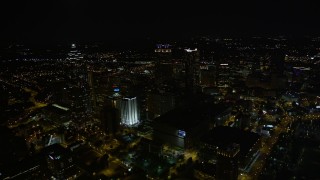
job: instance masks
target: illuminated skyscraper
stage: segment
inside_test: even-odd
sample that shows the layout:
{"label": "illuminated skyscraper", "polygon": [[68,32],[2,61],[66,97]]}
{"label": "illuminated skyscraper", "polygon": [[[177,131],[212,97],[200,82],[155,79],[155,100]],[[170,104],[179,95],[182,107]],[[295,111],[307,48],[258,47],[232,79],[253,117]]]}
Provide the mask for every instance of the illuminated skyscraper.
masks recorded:
{"label": "illuminated skyscraper", "polygon": [[121,124],[127,125],[129,126],[134,125],[138,123],[139,123],[139,114],[138,109],[137,98],[135,97],[127,97],[122,99],[121,108]]}
{"label": "illuminated skyscraper", "polygon": [[71,49],[69,53],[68,52],[67,60],[71,60],[71,61],[75,60],[79,60],[83,59],[83,57],[80,51],[78,51],[75,44],[72,44],[71,47]]}

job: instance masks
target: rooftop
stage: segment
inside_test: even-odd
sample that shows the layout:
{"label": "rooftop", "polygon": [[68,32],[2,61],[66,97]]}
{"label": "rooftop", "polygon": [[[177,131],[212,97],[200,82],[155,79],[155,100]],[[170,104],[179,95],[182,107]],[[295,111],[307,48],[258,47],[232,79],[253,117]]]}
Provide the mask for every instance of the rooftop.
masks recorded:
{"label": "rooftop", "polygon": [[256,133],[255,133],[248,131],[244,131],[240,129],[226,126],[218,126],[213,129],[201,137],[201,141],[208,144],[216,146],[221,148],[225,148],[229,146],[231,144],[235,143],[240,145],[240,155],[245,156],[259,139],[260,137],[261,136]]}
{"label": "rooftop", "polygon": [[166,124],[175,128],[188,131],[187,130],[197,126],[198,125],[202,122],[205,121],[209,120],[214,116],[225,111],[227,107],[223,104],[218,104],[207,103],[196,106],[181,108],[177,108],[168,112],[165,114],[155,119],[155,122],[162,123]]}

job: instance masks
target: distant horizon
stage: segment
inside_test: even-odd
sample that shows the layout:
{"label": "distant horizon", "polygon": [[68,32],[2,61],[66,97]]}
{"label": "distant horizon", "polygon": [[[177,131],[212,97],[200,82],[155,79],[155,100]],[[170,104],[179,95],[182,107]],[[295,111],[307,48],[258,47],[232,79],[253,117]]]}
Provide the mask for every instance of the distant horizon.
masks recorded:
{"label": "distant horizon", "polygon": [[49,43],[70,42],[95,42],[97,41],[117,43],[121,44],[132,41],[142,41],[149,38],[162,40],[181,39],[202,35],[217,36],[268,36],[284,34],[290,36],[316,36],[320,35],[320,27],[317,22],[320,18],[316,3],[307,0],[303,1],[294,0],[272,1],[263,0],[258,2],[252,1],[241,2],[233,0],[221,2],[190,2],[180,1],[168,2],[164,0],[160,3],[140,2],[94,2],[86,0],[57,0],[53,2],[35,0],[30,2],[21,1],[23,2],[11,1],[5,4],[0,4],[0,18],[2,25],[0,31],[0,41],[7,42]]}
{"label": "distant horizon", "polygon": [[137,37],[127,40],[123,39],[115,40],[93,40],[89,41],[81,40],[68,40],[46,41],[22,41],[24,40],[16,41],[1,41],[0,46],[19,45],[24,45],[32,47],[55,46],[68,46],[72,44],[85,45],[92,45],[113,46],[118,48],[125,47],[134,45],[141,46],[154,45],[158,43],[172,43],[177,42],[175,43],[190,42],[196,39],[204,38],[215,39],[221,39],[225,38],[240,39],[263,38],[261,39],[275,38],[279,38],[281,37],[286,39],[295,41],[296,40],[309,39],[316,38],[320,38],[320,35],[286,35],[280,34],[278,35],[254,35],[250,36],[250,35],[245,36],[229,35],[197,35],[180,38],[165,38]]}

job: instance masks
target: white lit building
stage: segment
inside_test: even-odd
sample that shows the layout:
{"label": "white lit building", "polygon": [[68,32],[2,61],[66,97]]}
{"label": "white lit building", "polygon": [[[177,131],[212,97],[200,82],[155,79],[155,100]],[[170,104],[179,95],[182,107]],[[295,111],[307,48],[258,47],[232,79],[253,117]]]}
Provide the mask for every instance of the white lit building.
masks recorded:
{"label": "white lit building", "polygon": [[71,61],[75,61],[82,60],[83,58],[83,56],[80,51],[78,51],[75,44],[73,44],[71,45],[71,49],[70,51],[67,55],[67,60]]}
{"label": "white lit building", "polygon": [[122,99],[121,108],[121,124],[123,124],[129,126],[134,125],[139,123],[139,118],[138,105],[137,98],[135,97],[127,97]]}

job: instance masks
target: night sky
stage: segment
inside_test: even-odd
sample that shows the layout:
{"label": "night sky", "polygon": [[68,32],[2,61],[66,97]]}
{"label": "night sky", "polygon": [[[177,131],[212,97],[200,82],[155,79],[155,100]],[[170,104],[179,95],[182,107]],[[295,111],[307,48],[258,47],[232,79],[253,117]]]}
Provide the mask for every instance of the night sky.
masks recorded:
{"label": "night sky", "polygon": [[240,36],[263,35],[318,35],[320,31],[319,23],[320,15],[319,7],[310,0],[295,0],[275,1],[265,0],[247,1],[243,2],[239,0],[218,2],[214,1],[211,4],[207,1],[177,1],[172,2],[168,1],[146,1],[150,3],[139,1],[123,1],[115,0],[111,1],[107,0],[103,2],[90,0],[31,0],[26,1],[8,0],[8,4],[2,1],[0,6],[1,16],[0,40],[3,42],[9,41],[20,42],[45,42],[82,41],[87,42],[100,41],[113,42],[117,41],[122,42],[131,41],[148,38],[159,39],[182,38],[197,35],[212,35],[216,36],[223,35]]}

